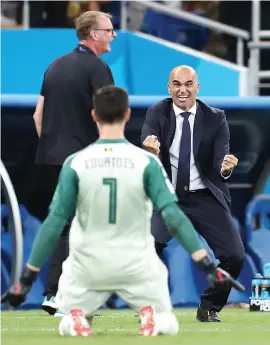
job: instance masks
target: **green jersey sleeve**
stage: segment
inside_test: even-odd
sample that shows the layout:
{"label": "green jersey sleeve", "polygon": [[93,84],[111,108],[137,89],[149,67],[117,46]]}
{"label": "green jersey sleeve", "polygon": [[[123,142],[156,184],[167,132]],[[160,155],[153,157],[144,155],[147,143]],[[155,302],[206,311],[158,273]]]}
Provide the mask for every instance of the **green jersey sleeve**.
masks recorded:
{"label": "green jersey sleeve", "polygon": [[169,204],[177,202],[178,200],[173,187],[161,163],[158,159],[151,155],[148,155],[149,163],[145,169],[143,179],[145,191],[147,195],[153,203],[155,210],[159,212],[160,211]]}
{"label": "green jersey sleeve", "polygon": [[58,184],[50,207],[50,212],[48,216],[41,226],[34,242],[30,256],[28,260],[28,263],[36,267],[42,267],[47,259],[51,254],[65,226],[75,214],[78,190],[78,177],[76,171],[71,167],[72,159],[70,156],[65,163],[61,171]]}

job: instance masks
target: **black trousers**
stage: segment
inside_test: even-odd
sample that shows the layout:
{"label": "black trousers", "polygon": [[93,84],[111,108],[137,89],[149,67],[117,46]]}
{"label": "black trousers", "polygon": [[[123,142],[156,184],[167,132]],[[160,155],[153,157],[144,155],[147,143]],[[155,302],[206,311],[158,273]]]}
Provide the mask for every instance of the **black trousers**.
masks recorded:
{"label": "black trousers", "polygon": [[[61,166],[47,165],[35,165],[35,171],[32,183],[34,184],[29,198],[26,203],[26,206],[31,214],[43,221],[44,221],[48,214],[48,209],[53,197],[58,181],[60,172],[62,167]],[[61,235],[61,236],[51,256],[50,261],[47,282],[44,292],[44,296],[55,296],[58,289],[58,283],[62,270],[62,262],[68,257],[69,251],[69,232],[70,226],[67,224]]]}
{"label": "black trousers", "polygon": [[58,285],[59,279],[62,273],[62,264],[67,258],[69,254],[69,228],[70,230],[69,223],[62,233],[56,246],[50,258],[49,268],[48,272],[48,276],[43,295],[48,297],[55,296],[58,290]]}
{"label": "black trousers", "polygon": [[[179,204],[181,208],[191,221],[199,234],[205,239],[209,246],[213,251],[215,256],[220,262],[219,267],[227,271],[236,279],[239,275],[245,259],[245,253],[243,244],[240,235],[234,225],[231,213],[224,208],[212,194],[208,189],[192,193],[191,191],[187,196],[179,198]],[[215,289],[209,287],[201,296],[201,307],[218,311],[222,309],[226,303],[231,290],[231,287]],[[166,245],[166,241],[171,240],[162,218],[159,214],[154,214],[152,218],[152,232],[156,240],[156,247],[159,254]]]}

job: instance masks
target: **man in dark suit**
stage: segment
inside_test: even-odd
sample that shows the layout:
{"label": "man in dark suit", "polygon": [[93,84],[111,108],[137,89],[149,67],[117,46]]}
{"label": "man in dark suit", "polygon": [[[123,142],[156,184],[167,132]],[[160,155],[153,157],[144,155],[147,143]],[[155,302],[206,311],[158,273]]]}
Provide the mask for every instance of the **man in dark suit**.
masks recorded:
{"label": "man in dark suit", "polygon": [[[141,139],[144,148],[149,151],[159,156],[169,177],[175,187],[181,209],[185,212],[192,222],[199,234],[203,236],[213,251],[215,256],[220,262],[219,266],[227,271],[235,278],[239,276],[245,257],[244,248],[239,234],[234,225],[230,209],[230,196],[226,181],[231,174],[238,161],[236,157],[229,153],[229,130],[224,111],[210,107],[196,98],[199,89],[199,85],[196,72],[190,66],[180,66],[171,70],[168,88],[172,98],[167,98],[152,106],[148,109],[142,130]],[[204,322],[220,322],[217,312],[221,310],[227,301],[231,287],[219,289],[208,289],[201,295],[201,302],[197,312],[197,320]],[[170,237],[160,214],[154,212],[152,219],[152,232],[155,238],[157,251],[160,256]]]}

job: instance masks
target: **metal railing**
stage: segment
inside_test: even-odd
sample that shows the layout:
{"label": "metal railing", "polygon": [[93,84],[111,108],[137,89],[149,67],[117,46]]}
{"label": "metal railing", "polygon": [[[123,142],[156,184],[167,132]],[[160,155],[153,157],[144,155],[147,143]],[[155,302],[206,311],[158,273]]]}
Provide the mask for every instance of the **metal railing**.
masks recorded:
{"label": "metal railing", "polygon": [[263,49],[270,49],[270,41],[261,41],[260,39],[266,38],[270,39],[270,30],[261,30],[261,0],[252,0],[252,41],[247,44],[250,50],[249,68],[250,78],[250,86],[251,90],[250,94],[255,96],[260,94],[260,88],[270,88],[270,83],[261,83],[261,79],[265,79],[270,78],[270,69],[264,71],[260,70],[260,51]]}
{"label": "metal railing", "polygon": [[[165,13],[173,17],[183,19],[187,21],[219,32],[233,36],[237,38],[237,64],[242,66],[244,63],[244,47],[243,40],[249,40],[250,36],[249,32],[244,30],[240,29],[224,24],[218,22],[213,20],[201,17],[183,10],[177,9],[172,9],[164,5],[149,1],[136,1],[147,8],[153,9],[157,12]],[[121,6],[121,30],[127,30],[128,10],[128,1],[122,1]]]}
{"label": "metal railing", "polygon": [[[8,173],[2,161],[0,159],[0,165],[1,187],[8,208],[9,228],[11,231],[13,249],[10,285],[9,288],[10,288],[19,281],[21,274],[22,270],[23,258],[23,239],[22,226],[20,212],[18,203],[14,189]],[[3,298],[3,296],[0,297]]]}
{"label": "metal railing", "polygon": [[29,29],[30,19],[30,15],[29,10],[30,12],[29,6],[29,2],[28,0],[24,0],[23,7],[23,25],[24,29]]}
{"label": "metal railing", "polygon": [[[264,71],[260,70],[260,51],[263,49],[270,49],[269,42],[260,41],[263,39],[270,39],[270,30],[261,30],[260,16],[261,12],[261,0],[252,0],[252,42],[247,43],[250,50],[249,68],[250,86],[250,90],[249,94],[254,96],[259,95],[260,88],[265,87],[270,88],[270,83],[261,83],[261,79],[266,79],[270,77],[270,70]],[[198,16],[180,9],[171,8],[163,4],[150,1],[136,1],[146,8],[155,10],[155,11],[167,14],[173,17],[183,19],[187,21],[213,30],[219,32],[233,36],[237,39],[236,58],[237,65],[244,66],[244,40],[248,41],[250,39],[250,35],[248,31],[239,29],[219,22]],[[122,31],[127,29],[128,15],[128,5],[130,1],[121,1],[121,21],[120,23]],[[23,20],[23,25],[25,29],[29,29],[29,1],[24,1]]]}

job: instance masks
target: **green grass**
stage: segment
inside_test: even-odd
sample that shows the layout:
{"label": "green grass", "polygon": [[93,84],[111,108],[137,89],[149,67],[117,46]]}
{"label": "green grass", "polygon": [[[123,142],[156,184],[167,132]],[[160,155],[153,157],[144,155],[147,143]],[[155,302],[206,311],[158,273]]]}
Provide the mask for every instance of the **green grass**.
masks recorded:
{"label": "green grass", "polygon": [[251,312],[243,309],[227,309],[220,313],[223,322],[210,324],[195,322],[195,309],[176,309],[175,311],[180,324],[180,333],[176,336],[142,337],[138,336],[139,321],[134,312],[127,310],[113,311],[99,310],[101,316],[96,317],[93,326],[93,336],[90,338],[83,338],[61,337],[58,333],[58,325],[60,318],[48,316],[42,311],[31,311],[1,312],[2,345],[9,345],[76,345],[84,343],[102,345],[138,345],[142,344],[169,345],[175,344],[184,345],[213,345],[270,345],[270,313]]}

